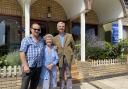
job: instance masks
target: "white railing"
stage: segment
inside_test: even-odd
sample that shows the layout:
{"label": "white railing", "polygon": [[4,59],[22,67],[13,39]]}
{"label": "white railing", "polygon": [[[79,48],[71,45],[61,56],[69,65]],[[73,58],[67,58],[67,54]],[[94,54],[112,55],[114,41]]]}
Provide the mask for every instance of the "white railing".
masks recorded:
{"label": "white railing", "polygon": [[118,59],[105,59],[103,60],[93,60],[89,61],[89,64],[94,67],[97,66],[106,66],[109,65],[107,66],[111,65],[124,64],[126,64],[126,61],[121,61]]}
{"label": "white railing", "polygon": [[11,67],[13,66],[7,66],[9,67],[4,66],[4,67],[1,68],[0,66],[0,77],[8,77],[21,76],[22,72],[21,70],[21,66],[15,66]]}
{"label": "white railing", "polygon": [[[8,77],[21,76],[22,75],[21,66],[7,66],[9,67],[4,66],[4,67],[1,68],[0,66],[0,78],[3,77]],[[106,59],[102,60],[91,60],[88,62],[91,67],[105,66],[108,66],[120,64],[125,64],[128,62],[126,61],[121,61],[118,59]]]}

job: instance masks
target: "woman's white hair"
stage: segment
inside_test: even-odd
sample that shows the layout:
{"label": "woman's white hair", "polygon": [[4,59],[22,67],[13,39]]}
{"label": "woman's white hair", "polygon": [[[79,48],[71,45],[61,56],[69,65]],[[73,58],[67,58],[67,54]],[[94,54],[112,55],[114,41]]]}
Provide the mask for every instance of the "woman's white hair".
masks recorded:
{"label": "woman's white hair", "polygon": [[46,40],[46,38],[51,38],[49,39],[53,40],[53,36],[51,34],[47,34],[44,36],[44,40]]}

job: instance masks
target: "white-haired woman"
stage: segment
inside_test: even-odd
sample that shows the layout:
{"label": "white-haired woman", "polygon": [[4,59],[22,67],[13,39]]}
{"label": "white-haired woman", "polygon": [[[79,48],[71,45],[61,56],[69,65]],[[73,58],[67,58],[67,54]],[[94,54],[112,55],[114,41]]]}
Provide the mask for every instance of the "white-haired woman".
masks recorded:
{"label": "white-haired woman", "polygon": [[47,34],[46,36],[45,34],[44,40],[45,38],[45,42],[46,44],[44,50],[44,59],[42,60],[44,60],[42,69],[40,81],[39,85],[39,89],[52,89],[56,87],[57,85],[57,72],[56,65],[58,62],[58,57],[55,47],[53,45],[53,41],[52,43],[53,39],[53,36],[51,34]]}

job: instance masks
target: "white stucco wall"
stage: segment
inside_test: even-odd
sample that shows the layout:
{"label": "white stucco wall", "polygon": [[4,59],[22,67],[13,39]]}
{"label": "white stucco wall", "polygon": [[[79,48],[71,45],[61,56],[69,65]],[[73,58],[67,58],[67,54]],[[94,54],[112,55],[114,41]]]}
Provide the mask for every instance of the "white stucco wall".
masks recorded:
{"label": "white stucco wall", "polygon": [[92,6],[94,11],[96,12],[100,23],[105,23],[110,22],[117,19],[118,18],[120,18],[124,16],[123,11],[123,9],[119,0],[93,0],[93,2]]}
{"label": "white stucco wall", "polygon": [[79,16],[81,12],[85,10],[85,7],[84,0],[54,0],[56,1],[62,6],[63,6],[64,9],[67,15],[67,18],[73,18],[77,16],[78,14]]}

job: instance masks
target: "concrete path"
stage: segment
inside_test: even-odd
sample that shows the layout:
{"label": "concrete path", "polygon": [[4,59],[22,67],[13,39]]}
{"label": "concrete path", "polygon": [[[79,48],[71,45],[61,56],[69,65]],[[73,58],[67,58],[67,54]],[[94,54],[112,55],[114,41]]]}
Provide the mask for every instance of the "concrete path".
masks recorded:
{"label": "concrete path", "polygon": [[109,78],[100,80],[92,81],[89,83],[94,86],[95,86],[99,89],[128,89],[128,75],[124,75],[126,76],[121,76]]}
{"label": "concrete path", "polygon": [[[126,76],[121,76],[115,77],[104,79],[98,80],[87,82],[81,83],[73,84],[73,89],[128,89],[128,75],[124,75]],[[58,89],[60,88],[55,88]]]}
{"label": "concrete path", "polygon": [[[83,83],[73,84],[73,88],[71,89],[97,89],[97,88],[93,86],[88,83],[84,82],[86,83]],[[59,87],[55,89],[61,89]]]}

